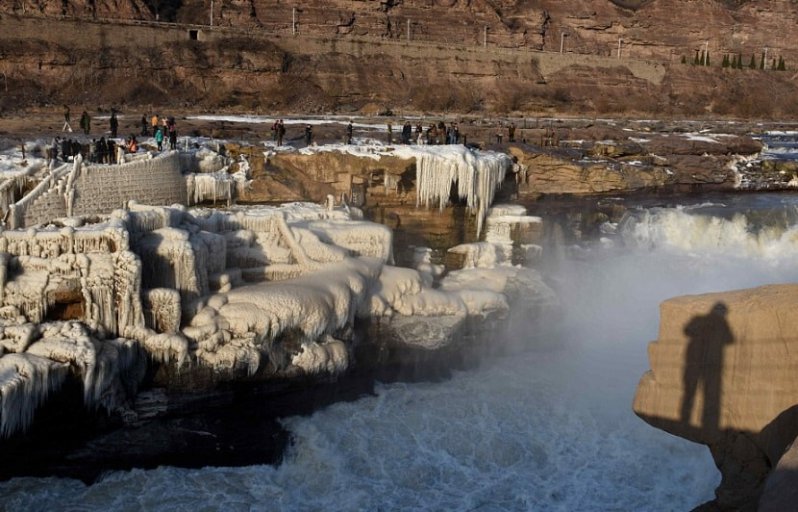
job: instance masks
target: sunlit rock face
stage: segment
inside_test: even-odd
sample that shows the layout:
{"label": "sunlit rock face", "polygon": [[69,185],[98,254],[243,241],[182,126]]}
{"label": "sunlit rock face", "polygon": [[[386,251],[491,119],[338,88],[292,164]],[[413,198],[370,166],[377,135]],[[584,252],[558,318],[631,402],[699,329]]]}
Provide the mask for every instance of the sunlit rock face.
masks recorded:
{"label": "sunlit rock face", "polygon": [[652,425],[684,438],[708,445],[724,478],[716,492],[718,504],[725,509],[754,510],[765,478],[798,433],[798,424],[795,407],[798,402],[798,359],[796,355],[798,319],[794,314],[794,306],[798,298],[798,287],[791,285],[774,285],[749,290],[675,298],[662,303],[658,339],[649,345],[650,370],[641,379],[634,402],[634,412]]}
{"label": "sunlit rock face", "polygon": [[[93,90],[99,104],[154,105],[167,103],[162,91],[169,89],[172,101],[209,108],[228,108],[234,104],[246,108],[301,112],[383,112],[386,108],[433,112],[501,113],[567,111],[580,115],[620,113],[662,115],[781,117],[795,113],[793,75],[762,70],[720,70],[723,55],[740,55],[746,65],[769,47],[768,60],[784,57],[790,70],[798,55],[788,43],[798,20],[795,4],[788,0],[715,1],[663,0],[641,2],[600,0],[582,1],[576,6],[556,0],[524,1],[367,2],[350,0],[303,2],[299,10],[295,4],[271,0],[238,0],[209,6],[197,0],[179,2],[99,1],[71,1],[3,2],[0,9],[9,15],[1,32],[10,50],[6,93],[0,100],[3,107],[13,109],[20,104],[60,104],[80,94],[83,80],[94,76]],[[118,18],[224,26],[232,30],[197,29],[192,40],[185,26],[109,25],[98,21]],[[699,47],[711,54],[713,66],[690,66]],[[691,13],[673,24],[673,13]],[[152,51],[168,43],[172,52]],[[408,87],[395,87],[398,81],[406,81]]]}
{"label": "sunlit rock face", "polygon": [[632,137],[620,132],[617,139],[593,141],[563,140],[558,148],[533,148],[524,144],[508,148],[520,167],[517,177],[519,194],[535,196],[545,194],[575,194],[579,195],[659,189],[674,190],[689,190],[695,187],[703,189],[767,189],[790,188],[789,181],[794,177],[794,172],[783,172],[783,167],[767,173],[762,171],[775,166],[769,165],[752,167],[747,161],[762,150],[764,144],[746,136],[741,136],[695,133],[664,133],[640,134],[646,138]]}

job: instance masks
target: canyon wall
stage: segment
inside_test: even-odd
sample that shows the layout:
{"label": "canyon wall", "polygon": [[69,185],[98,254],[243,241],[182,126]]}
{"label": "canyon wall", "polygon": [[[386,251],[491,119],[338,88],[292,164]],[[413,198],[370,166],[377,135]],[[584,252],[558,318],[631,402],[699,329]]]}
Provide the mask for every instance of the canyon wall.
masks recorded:
{"label": "canyon wall", "polygon": [[[47,1],[23,11],[18,3],[0,1],[0,75],[5,93],[0,101],[0,110],[78,102],[93,108],[127,105],[176,105],[210,109],[244,109],[249,111],[358,112],[558,113],[586,115],[635,113],[653,115],[784,117],[798,112],[793,75],[798,53],[785,45],[798,19],[798,6],[786,0],[746,2],[731,8],[729,3],[662,0],[640,3],[599,1],[564,2],[455,2],[398,2],[304,2],[295,14],[291,4],[280,2],[217,3],[212,28],[208,6],[187,2],[174,12],[173,21],[190,24],[155,23],[155,11],[144,4],[127,3],[113,9],[100,2],[84,6],[70,1],[57,13]],[[721,68],[725,54],[740,55],[745,69]],[[705,49],[711,58],[709,66],[689,65]],[[784,58],[787,72],[771,70],[772,60]],[[768,61],[762,70],[758,66],[766,51]],[[747,67],[753,57],[755,70]]]}

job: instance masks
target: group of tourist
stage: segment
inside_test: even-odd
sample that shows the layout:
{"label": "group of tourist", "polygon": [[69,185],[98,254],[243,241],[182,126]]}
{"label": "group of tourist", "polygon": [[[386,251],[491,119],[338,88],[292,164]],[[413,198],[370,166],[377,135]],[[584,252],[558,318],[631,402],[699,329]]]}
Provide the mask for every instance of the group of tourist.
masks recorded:
{"label": "group of tourist", "polygon": [[[411,142],[421,145],[425,144],[430,145],[455,144],[466,143],[466,137],[460,133],[457,123],[452,123],[448,126],[442,121],[430,124],[426,129],[419,123],[414,128],[409,121],[405,121],[401,134],[401,144],[411,144]],[[391,123],[387,123],[388,136],[387,140],[389,144],[393,143],[393,128]]]}
{"label": "group of tourist", "polygon": [[[273,141],[278,147],[283,145],[284,138],[286,134],[286,130],[284,122],[282,119],[276,119],[271,128]],[[305,145],[308,146],[312,145],[313,133],[312,124],[306,124],[303,134]]]}
{"label": "group of tourist", "polygon": [[[133,133],[123,142],[114,140],[118,138],[119,122],[116,109],[112,108],[109,122],[110,136],[107,140],[103,135],[99,140],[95,139],[83,146],[78,140],[67,139],[61,140],[59,136],[54,140],[53,146],[47,150],[48,163],[58,161],[59,149],[63,161],[67,161],[72,157],[80,153],[88,161],[98,163],[115,163],[122,160],[117,154],[120,150],[135,154],[138,150],[138,141]],[[162,151],[164,140],[168,140],[170,149],[175,150],[177,146],[177,131],[175,119],[171,116],[161,119],[154,113],[148,120],[147,115],[141,117],[141,135],[146,136],[152,135],[156,143],[158,151]],[[84,109],[80,119],[80,128],[87,137],[91,131],[91,116]],[[70,106],[64,105],[64,124],[61,131],[72,133]]]}
{"label": "group of tourist", "polygon": [[284,137],[286,133],[285,125],[282,119],[277,119],[273,124],[271,128],[273,141],[275,142],[277,146],[282,146]]}
{"label": "group of tourist", "polygon": [[131,136],[124,144],[120,144],[112,138],[107,139],[103,136],[88,143],[82,143],[77,139],[55,137],[52,144],[47,150],[47,165],[55,165],[60,160],[65,163],[73,160],[79,154],[85,161],[93,163],[114,164],[123,162],[123,153],[136,153],[138,149],[135,137]]}

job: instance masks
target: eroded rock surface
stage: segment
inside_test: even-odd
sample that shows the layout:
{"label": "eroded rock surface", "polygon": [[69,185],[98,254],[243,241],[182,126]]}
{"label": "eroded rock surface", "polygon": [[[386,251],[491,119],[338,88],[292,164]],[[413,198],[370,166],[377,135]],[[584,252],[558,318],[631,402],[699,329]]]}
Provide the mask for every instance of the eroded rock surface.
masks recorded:
{"label": "eroded rock surface", "polygon": [[634,411],[648,423],[673,434],[708,446],[724,478],[716,491],[716,505],[722,510],[755,510],[766,477],[798,433],[798,424],[795,405],[798,401],[798,355],[794,349],[798,344],[798,321],[794,309],[798,296],[798,285],[773,285],[748,290],[674,298],[662,303],[658,339],[649,345],[650,370],[641,379],[634,402]]}

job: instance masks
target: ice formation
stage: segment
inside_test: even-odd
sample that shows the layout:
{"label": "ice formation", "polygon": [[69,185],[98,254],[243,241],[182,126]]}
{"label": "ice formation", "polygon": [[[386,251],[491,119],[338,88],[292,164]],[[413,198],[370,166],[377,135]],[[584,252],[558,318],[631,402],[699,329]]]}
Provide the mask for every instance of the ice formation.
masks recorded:
{"label": "ice formation", "polygon": [[416,161],[416,176],[417,204],[426,206],[435,205],[442,209],[447,205],[452,188],[456,183],[458,197],[466,202],[469,209],[475,212],[477,219],[477,236],[481,233],[483,223],[496,192],[504,180],[506,174],[513,165],[510,157],[501,153],[474,151],[459,145],[450,146],[420,146],[413,150]]}
{"label": "ice formation", "polygon": [[[513,278],[506,269],[492,277],[484,270],[482,279],[494,279],[493,286],[453,274],[444,278],[444,267],[433,263],[429,249],[417,247],[414,268],[393,267],[392,231],[383,225],[367,222],[358,208],[296,203],[275,207],[232,207],[233,198],[249,183],[249,163],[244,159],[234,163],[214,152],[203,150],[136,155],[119,168],[184,170],[187,202],[223,202],[228,209],[188,209],[184,206],[150,206],[131,201],[106,215],[74,215],[81,208],[79,184],[94,169],[78,159],[51,170],[25,197],[16,198],[27,174],[0,183],[0,206],[7,207],[7,226],[37,226],[0,231],[0,437],[27,428],[37,407],[69,378],[82,382],[85,407],[119,411],[128,408],[147,361],[182,368],[207,365],[218,379],[232,379],[244,375],[337,375],[349,368],[356,319],[386,321],[407,344],[433,349],[451,343],[468,318],[503,314],[509,309],[507,291]],[[480,231],[496,190],[511,164],[508,156],[453,147],[384,148],[366,152],[378,159],[384,153],[417,160],[418,204],[445,206],[453,186],[477,216]],[[493,231],[511,234],[496,214],[486,220],[492,248],[504,243],[490,238]],[[474,258],[473,267],[509,262],[510,258]],[[57,205],[59,220],[48,217],[47,205]]]}
{"label": "ice formation", "polygon": [[[106,220],[75,218],[38,228],[0,231],[0,306],[2,358],[16,354],[57,363],[83,382],[86,407],[120,408],[125,402],[125,388],[116,384],[133,365],[131,353],[145,351],[152,360],[170,364],[198,363],[212,366],[219,374],[255,374],[260,368],[285,369],[290,366],[309,373],[339,373],[348,367],[349,357],[346,343],[356,316],[386,262],[392,259],[392,234],[386,227],[362,221],[358,210],[295,203],[281,207],[236,208],[227,211],[146,206],[132,201],[125,210],[117,210]],[[32,381],[50,383],[30,397],[32,409],[64,380],[59,378],[48,382],[43,376],[52,366],[17,363],[14,370]],[[6,418],[3,432],[8,434],[26,426],[29,421]],[[14,383],[6,410],[13,410],[18,391],[31,389]]]}
{"label": "ice formation", "polygon": [[[251,184],[249,163],[242,154],[238,162],[234,162],[230,159],[221,155],[218,151],[213,151],[207,148],[202,148],[196,151],[181,153],[181,167],[185,175],[188,203],[193,204],[224,202],[229,208],[237,197]],[[233,172],[233,167],[237,169]]]}
{"label": "ice formation", "polygon": [[516,260],[520,260],[526,263],[534,262],[541,254],[542,248],[534,242],[542,229],[542,221],[540,217],[527,215],[525,207],[518,205],[499,205],[490,209],[489,213],[486,219],[486,233],[483,242],[478,242],[463,244],[450,248],[448,252],[462,255],[462,268],[485,268],[500,265],[510,265]]}
{"label": "ice formation", "polygon": [[52,361],[38,356],[25,354],[7,354],[0,358],[0,437],[5,437],[27,427],[31,424],[35,410],[47,397],[51,393],[60,388],[68,372],[68,365]]}
{"label": "ice formation", "polygon": [[[427,207],[434,205],[442,209],[448,204],[453,186],[456,186],[457,195],[477,217],[477,236],[481,233],[484,221],[497,190],[503,182],[507,173],[513,169],[513,163],[511,157],[503,153],[473,150],[462,145],[442,145],[438,146],[416,145],[398,146],[334,144],[302,149],[299,153],[310,154],[315,152],[332,151],[348,153],[358,157],[378,159],[383,155],[416,160],[416,183],[417,205]],[[392,182],[386,175],[385,189],[395,188],[396,183]]]}

